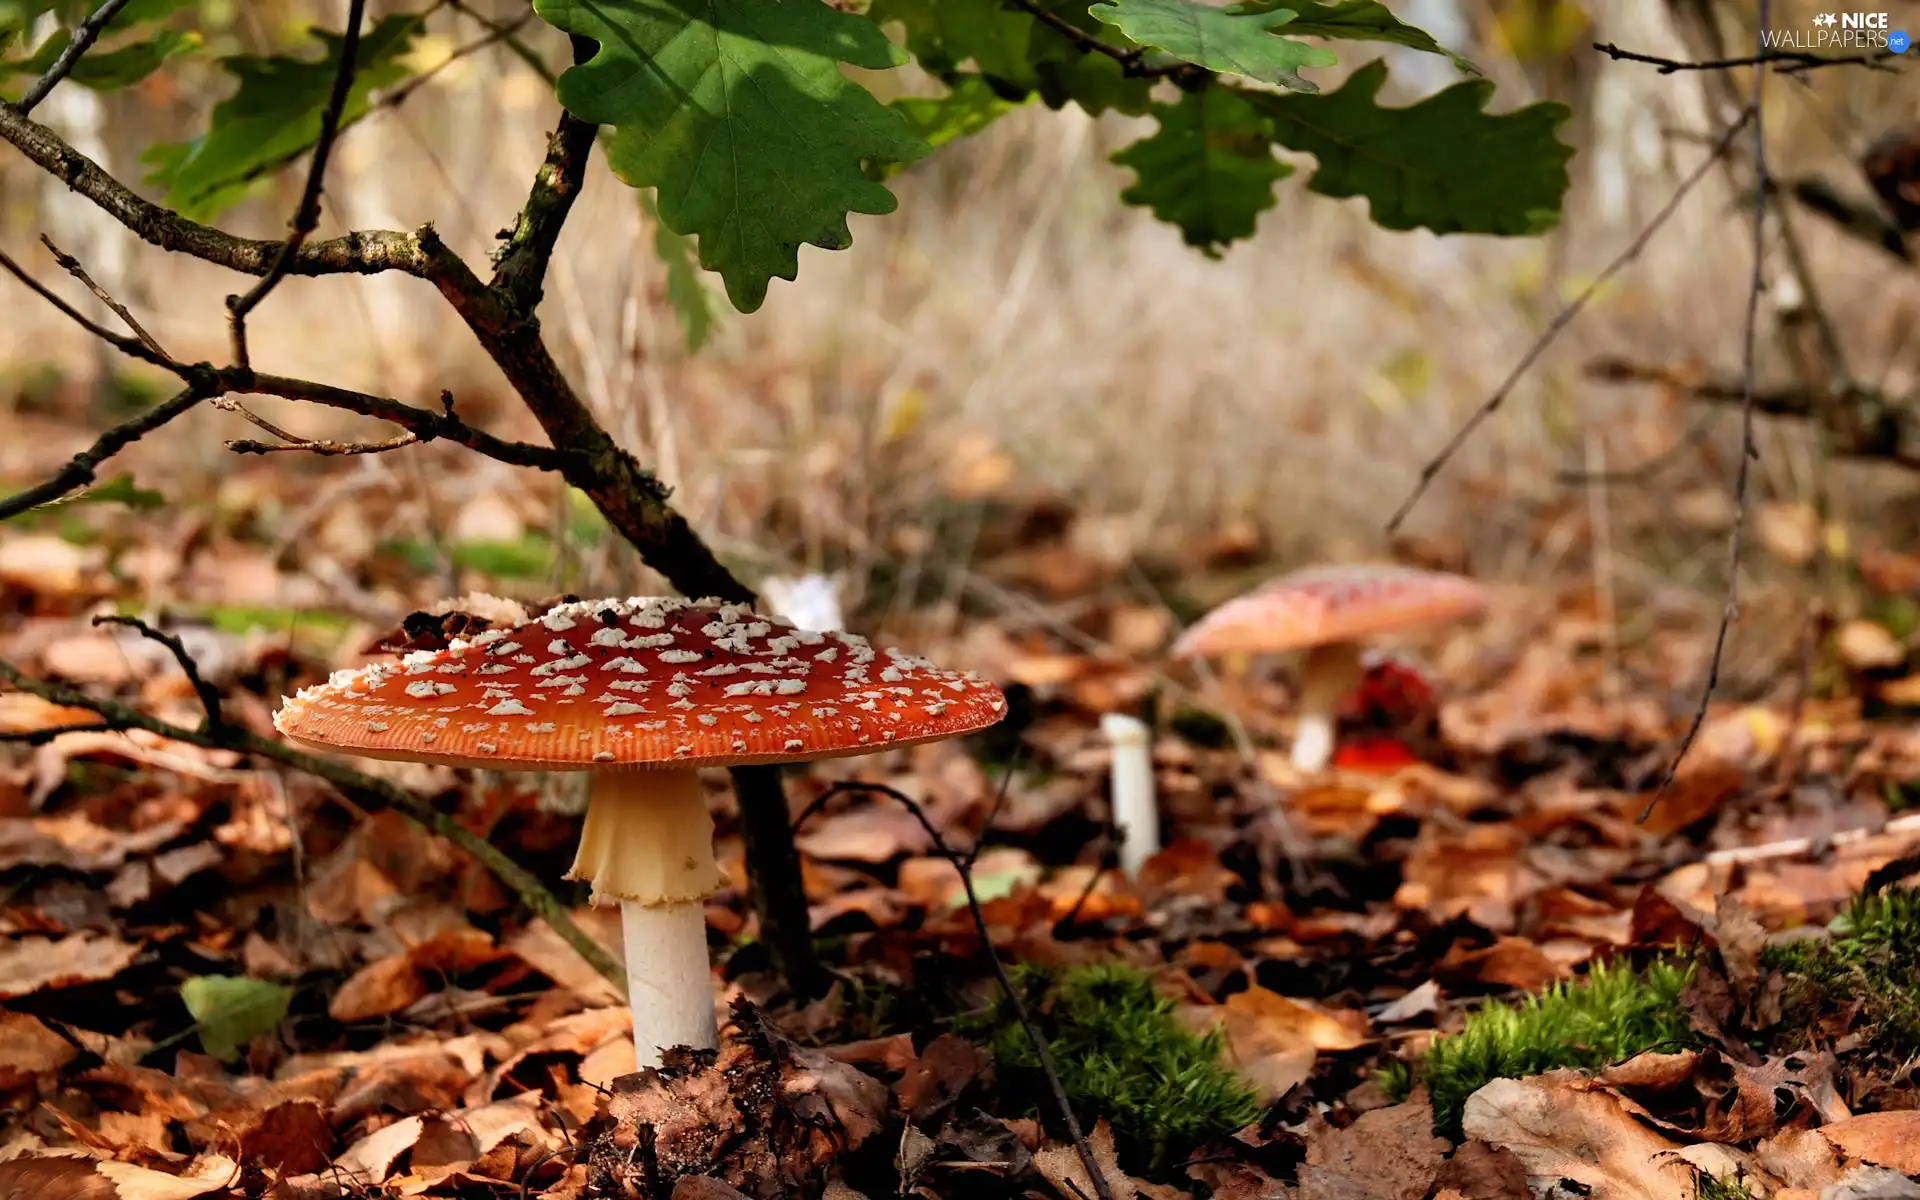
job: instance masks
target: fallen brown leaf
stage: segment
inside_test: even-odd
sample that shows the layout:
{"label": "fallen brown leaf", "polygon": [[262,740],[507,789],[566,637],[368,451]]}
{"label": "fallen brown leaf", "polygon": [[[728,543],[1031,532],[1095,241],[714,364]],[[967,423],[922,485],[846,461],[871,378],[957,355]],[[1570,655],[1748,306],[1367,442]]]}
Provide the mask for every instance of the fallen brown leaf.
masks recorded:
{"label": "fallen brown leaf", "polygon": [[1823,1127],[1819,1131],[1829,1142],[1848,1155],[1870,1164],[1887,1168],[1911,1175],[1920,1174],[1920,1110],[1902,1110],[1858,1115]]}
{"label": "fallen brown leaf", "polygon": [[1440,1170],[1438,1180],[1441,1187],[1452,1191],[1463,1200],[1530,1200],[1532,1193],[1529,1187],[1526,1168],[1517,1155],[1507,1148],[1494,1146],[1484,1141],[1470,1138],[1457,1149]]}
{"label": "fallen brown leaf", "polygon": [[111,979],[132,964],[142,947],[109,935],[83,932],[56,939],[40,936],[21,937],[0,943],[0,999],[20,998],[48,989],[64,988]]}
{"label": "fallen brown leaf", "polygon": [[1638,1200],[1693,1200],[1695,1187],[1691,1170],[1676,1158],[1679,1145],[1652,1132],[1629,1115],[1618,1098],[1575,1072],[1559,1072],[1526,1079],[1496,1079],[1475,1092],[1464,1105],[1462,1128],[1471,1137],[1511,1151],[1520,1159],[1534,1188],[1543,1188],[1567,1178],[1608,1197],[1632,1197]]}
{"label": "fallen brown leaf", "polygon": [[397,954],[370,963],[344,981],[329,1001],[328,1012],[333,1019],[346,1023],[390,1015],[406,1008],[428,994],[428,984],[408,954]]}
{"label": "fallen brown leaf", "polygon": [[33,1016],[22,1013],[0,1011],[0,1091],[32,1085],[37,1079],[51,1082],[54,1076],[78,1055],[76,1047]]}
{"label": "fallen brown leaf", "polygon": [[1322,1123],[1307,1132],[1307,1161],[1299,1167],[1299,1200],[1422,1200],[1434,1184],[1450,1144],[1433,1134],[1433,1111],[1427,1103],[1406,1103],[1365,1112],[1348,1128],[1336,1129]]}

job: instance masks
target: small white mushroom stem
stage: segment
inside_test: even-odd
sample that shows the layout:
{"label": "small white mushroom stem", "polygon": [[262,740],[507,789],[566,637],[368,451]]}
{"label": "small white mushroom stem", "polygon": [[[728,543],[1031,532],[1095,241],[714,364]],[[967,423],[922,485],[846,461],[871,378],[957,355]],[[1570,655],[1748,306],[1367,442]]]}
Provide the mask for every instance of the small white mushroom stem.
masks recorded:
{"label": "small white mushroom stem", "polygon": [[1296,734],[1291,756],[1292,765],[1302,772],[1317,772],[1324,769],[1330,760],[1335,746],[1337,711],[1341,699],[1358,684],[1363,675],[1360,648],[1355,642],[1340,642],[1312,648],[1306,655],[1301,670]]}
{"label": "small white mushroom stem", "polygon": [[1122,835],[1118,862],[1128,878],[1136,878],[1143,863],[1160,849],[1160,836],[1147,726],[1137,719],[1123,714],[1109,713],[1101,717],[1101,729],[1113,752],[1110,772],[1112,816]]}
{"label": "small white mushroom stem", "polygon": [[717,889],[721,876],[712,849],[713,826],[697,770],[676,769],[595,772],[576,862],[566,877],[591,881],[593,903],[621,903],[629,996],[637,1063],[642,1068],[660,1064],[662,1049],[681,1045],[710,1050],[718,1041],[702,901]]}
{"label": "small white mushroom stem", "polygon": [[661,1065],[664,1050],[678,1045],[710,1050],[719,1044],[702,901],[694,900],[671,904],[647,906],[630,900],[621,903],[628,987],[637,1070]]}

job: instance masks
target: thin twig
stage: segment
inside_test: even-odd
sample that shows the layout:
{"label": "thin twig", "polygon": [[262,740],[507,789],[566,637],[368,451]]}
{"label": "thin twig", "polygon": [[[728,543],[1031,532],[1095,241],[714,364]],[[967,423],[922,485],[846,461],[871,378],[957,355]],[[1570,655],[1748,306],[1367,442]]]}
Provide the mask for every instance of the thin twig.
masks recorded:
{"label": "thin twig", "polygon": [[[242,238],[187,219],[140,196],[67,143],[52,130],[31,120],[16,106],[0,100],[0,139],[12,144],[31,161],[150,244],[247,274],[264,274],[281,253],[285,239],[266,240]],[[371,274],[394,270],[425,277],[426,263],[416,234],[393,231],[358,231],[322,242],[303,245],[291,270],[298,275]]]}
{"label": "thin twig", "polygon": [[182,415],[209,398],[210,394],[190,385],[169,399],[100,435],[90,447],[76,454],[49,478],[0,500],[0,521],[60,499],[94,482],[100,465],[126,447]]}
{"label": "thin twig", "polygon": [[1718,411],[1709,409],[1701,414],[1671,444],[1631,467],[1614,470],[1590,471],[1564,470],[1556,473],[1556,482],[1569,486],[1593,486],[1644,483],[1660,473],[1677,461],[1682,451],[1698,443],[1719,415]]}
{"label": "thin twig", "polygon": [[530,22],[535,14],[531,8],[514,21],[505,23],[497,22],[460,0],[446,0],[447,7],[481,25],[496,40],[505,46],[551,88],[557,83],[558,76],[541,58],[536,52],[516,35]]}
{"label": "thin twig", "polygon": [[92,625],[112,624],[134,629],[143,637],[156,642],[167,649],[194,689],[205,714],[201,732],[211,734],[216,733],[224,726],[219,691],[202,677],[197,663],[178,636],[158,629],[136,617],[103,613],[93,618]]}
{"label": "thin twig", "polygon": [[322,456],[340,456],[379,453],[419,444],[422,439],[410,430],[378,442],[344,442],[332,440],[306,438],[283,429],[261,417],[233,399],[224,397],[211,402],[219,410],[235,413],[280,440],[277,444],[252,440],[228,440],[225,444],[230,451],[245,454],[264,454],[280,452],[304,452]]}
{"label": "thin twig", "polygon": [[291,443],[268,443],[252,439],[228,439],[224,444],[229,451],[240,454],[259,455],[287,452],[302,452],[324,457],[377,454],[402,449],[419,444],[421,439],[413,434],[404,432],[387,439],[371,442],[344,442],[336,440],[301,439]]}
{"label": "thin twig", "polygon": [[1659,75],[1684,71],[1721,70],[1755,66],[1776,65],[1779,74],[1797,74],[1816,69],[1839,66],[1861,66],[1884,70],[1883,62],[1901,57],[1888,48],[1860,56],[1825,56],[1808,52],[1777,50],[1765,50],[1753,55],[1698,61],[1678,60],[1626,50],[1612,43],[1594,42],[1591,48],[1614,60],[1657,66]]}
{"label": "thin twig", "polygon": [[113,726],[104,721],[90,723],[73,723],[44,727],[23,731],[0,731],[0,743],[23,744],[34,746],[44,745],[66,734],[111,731]]}
{"label": "thin twig", "polygon": [[[1762,105],[1766,72],[1755,69],[1745,119],[1751,122],[1753,163],[1756,176],[1751,243],[1752,260],[1746,308],[1742,365],[1743,387],[1741,449],[1733,486],[1735,509],[1729,537],[1728,571],[1725,600],[1700,698],[1691,721],[1659,783],[1636,820],[1643,824],[1669,788],[1704,724],[1712,698],[1717,689],[1727,639],[1738,614],[1738,596],[1747,490],[1751,465],[1758,455],[1755,439],[1755,400],[1757,377],[1758,313],[1765,280],[1765,221],[1769,182]],[[1759,0],[1757,23],[1762,32],[1768,27],[1771,0]]]}
{"label": "thin twig", "polygon": [[243,370],[251,367],[246,327],[247,317],[287,275],[300,248],[317,227],[325,171],[336,140],[357,69],[357,55],[366,0],[350,0],[346,25],[340,46],[340,60],[322,116],[302,197],[293,217],[289,236],[264,276],[246,294],[227,297],[234,364]]}
{"label": "thin twig", "polygon": [[1100,842],[1100,852],[1091,876],[1068,910],[1053,926],[1056,931],[1069,928],[1075,923],[1108,871],[1117,863],[1117,840],[1113,825],[1110,820],[1102,831]]}
{"label": "thin twig", "polygon": [[69,42],[50,67],[22,96],[16,106],[22,114],[30,113],[77,65],[80,59],[131,0],[106,0],[101,6],[76,28]]}
{"label": "thin twig", "polygon": [[4,251],[0,251],[0,269],[6,270],[57,310],[94,336],[106,342],[127,356],[157,364],[160,359],[146,345],[137,339],[113,332],[80,312],[32,276]]}
{"label": "thin twig", "polygon": [[1416,484],[1385,526],[1388,533],[1394,534],[1439,473],[1481,425],[1501,408],[1518,382],[1562,332],[1567,329],[1610,279],[1635,260],[1674,214],[1685,197],[1704,179],[1716,162],[1726,153],[1738,131],[1757,116],[1750,107],[1718,140],[1707,157],[1678,187],[1673,194],[1629,244],[1569,303],[1551,321],[1493,393],[1478,408],[1421,470]]}
{"label": "thin twig", "polygon": [[[1920,416],[1906,408],[1900,398],[1850,383],[1834,399],[1856,415],[1848,428],[1832,428],[1821,397],[1813,388],[1798,386],[1761,387],[1754,390],[1753,403],[1757,414],[1813,423],[1834,435],[1833,451],[1846,456],[1893,464],[1909,470],[1920,470]],[[1584,368],[1586,378],[1608,383],[1647,383],[1683,391],[1689,398],[1720,404],[1745,404],[1746,390],[1740,378],[1696,379],[1686,370],[1658,364],[1643,364],[1613,357],[1591,360]]]}
{"label": "thin twig", "polygon": [[1035,1024],[1021,996],[993,945],[990,927],[974,887],[971,866],[981,839],[977,839],[972,853],[959,852],[950,845],[914,799],[898,789],[882,783],[850,780],[837,782],[829,787],[827,794],[855,791],[868,791],[889,797],[904,806],[926,833],[936,852],[955,867],[963,886],[971,919],[981,940],[983,951],[999,986],[1034,1049],[1057,1108],[1100,1200],[1114,1200],[1113,1192],[1093,1153],[1068,1097],[1045,1038]]}
{"label": "thin twig", "polygon": [[49,236],[42,235],[41,241],[54,256],[58,265],[79,281],[128,326],[143,347],[162,360],[171,361],[171,356],[131,313],[129,309],[92,278],[78,259],[60,250]]}
{"label": "thin twig", "polygon": [[1008,4],[1024,12],[1064,37],[1080,49],[1109,57],[1119,64],[1125,76],[1141,78],[1164,78],[1181,82],[1212,77],[1212,72],[1193,63],[1179,62],[1162,66],[1150,66],[1144,63],[1145,50],[1141,49],[1124,50],[1073,24],[1037,0],[1005,0]]}
{"label": "thin twig", "polygon": [[0,658],[0,679],[23,691],[63,706],[88,710],[104,718],[105,726],[82,728],[113,731],[142,730],[170,740],[206,749],[234,751],[268,759],[331,783],[351,802],[365,808],[392,808],[444,838],[481,863],[520,898],[522,903],[624,995],[627,975],[606,949],[585,933],[543,883],[504,852],[422,797],[388,782],[229,724],[215,730],[195,730],[160,720],[116,702],[97,698],[74,688],[33,677]]}

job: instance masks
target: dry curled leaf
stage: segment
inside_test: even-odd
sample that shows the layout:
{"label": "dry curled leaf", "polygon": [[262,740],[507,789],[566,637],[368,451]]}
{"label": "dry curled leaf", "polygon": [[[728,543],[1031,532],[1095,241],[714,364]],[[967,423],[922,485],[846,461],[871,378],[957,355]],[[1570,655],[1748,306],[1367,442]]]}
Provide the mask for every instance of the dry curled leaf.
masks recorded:
{"label": "dry curled leaf", "polygon": [[1634,1200],[1694,1200],[1693,1173],[1676,1157],[1679,1145],[1649,1130],[1630,1115],[1619,1098],[1573,1072],[1556,1072],[1529,1079],[1494,1079],[1467,1099],[1461,1121],[1466,1134],[1519,1157],[1534,1188],[1542,1188],[1566,1178],[1606,1196]]}
{"label": "dry curled leaf", "polygon": [[109,935],[84,932],[57,938],[34,936],[15,938],[0,944],[0,999],[20,998],[48,989],[71,987],[111,979],[130,966],[140,953],[140,946]]}
{"label": "dry curled leaf", "polygon": [[1299,1167],[1298,1200],[1421,1200],[1431,1190],[1450,1144],[1433,1134],[1433,1111],[1427,1103],[1406,1103],[1364,1113],[1346,1129],[1317,1124],[1307,1135],[1307,1161]]}

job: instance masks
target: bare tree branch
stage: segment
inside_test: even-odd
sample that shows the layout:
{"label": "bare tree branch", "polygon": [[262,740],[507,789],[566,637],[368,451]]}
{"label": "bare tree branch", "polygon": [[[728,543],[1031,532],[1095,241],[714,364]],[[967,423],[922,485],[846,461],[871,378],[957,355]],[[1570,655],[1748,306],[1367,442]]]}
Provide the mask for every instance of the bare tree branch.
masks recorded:
{"label": "bare tree branch", "polygon": [[17,104],[22,113],[30,113],[77,65],[80,59],[95,42],[104,30],[128,4],[131,0],[106,0],[103,4],[76,28],[69,42],[46,72],[27,89]]}
{"label": "bare tree branch", "polygon": [[1626,50],[1612,43],[1594,42],[1591,48],[1614,60],[1657,66],[1659,75],[1684,71],[1705,71],[1771,65],[1781,74],[1799,74],[1810,70],[1840,66],[1863,66],[1871,69],[1888,70],[1886,62],[1902,57],[1889,49],[1853,56],[1828,56],[1805,52],[1768,49],[1752,55],[1697,61],[1678,60]]}
{"label": "bare tree branch", "polygon": [[1503,381],[1421,469],[1417,483],[1386,524],[1388,534],[1395,533],[1441,471],[1484,422],[1502,407],[1516,385],[1543,353],[1577,317],[1606,284],[1644,251],[1655,235],[1675,213],[1684,199],[1704,178],[1727,151],[1738,132],[1757,116],[1750,107],[1715,143],[1707,157],[1680,184],[1669,199],[1629,243],[1592,281],[1550,321],[1547,327],[1522,356]]}
{"label": "bare tree branch", "polygon": [[290,234],[264,276],[246,294],[227,297],[234,365],[249,370],[251,365],[246,330],[246,318],[286,276],[298,251],[318,225],[320,199],[326,168],[336,140],[357,69],[357,56],[366,0],[350,0],[347,21],[340,48],[340,60],[322,116],[303,193],[290,224]]}
{"label": "bare tree branch", "polygon": [[58,265],[85,286],[97,298],[126,324],[140,344],[154,357],[153,361],[164,363],[173,361],[171,356],[139,322],[126,307],[93,279],[77,259],[65,253],[46,235],[42,235],[41,241],[54,256]]}
{"label": "bare tree branch", "polygon": [[[1854,384],[1839,394],[1840,408],[1852,414],[1851,429],[1828,428],[1835,452],[1849,457],[1890,463],[1911,470],[1920,470],[1920,413],[1884,392]],[[1674,388],[1691,398],[1715,404],[1745,404],[1745,383],[1737,378],[1697,380],[1687,372],[1670,367],[1640,364],[1617,358],[1601,358],[1586,364],[1586,377],[1606,383],[1648,383]],[[1826,425],[1833,409],[1823,396],[1802,385],[1754,389],[1753,400],[1756,413]]]}
{"label": "bare tree branch", "polygon": [[200,748],[235,751],[267,759],[332,783],[345,797],[364,808],[394,808],[473,857],[510,888],[533,915],[543,920],[623,995],[626,987],[626,973],[609,952],[574,923],[568,911],[539,880],[500,849],[418,795],[325,758],[298,751],[286,744],[228,724],[212,730],[193,730],[158,720],[125,705],[93,697],[76,689],[30,676],[5,660],[0,660],[0,678],[14,687],[54,703],[100,714],[105,724],[66,727],[61,731],[140,730]]}
{"label": "bare tree branch", "polygon": [[[1767,72],[1754,70],[1746,111],[1752,130],[1752,163],[1756,179],[1753,202],[1750,273],[1748,283],[1743,343],[1741,444],[1733,486],[1735,513],[1729,535],[1727,581],[1724,605],[1698,704],[1691,721],[1660,780],[1636,821],[1644,823],[1667,791],[1705,723],[1718,683],[1729,633],[1738,616],[1739,578],[1744,543],[1745,508],[1752,462],[1758,457],[1755,428],[1760,299],[1765,287],[1766,206],[1771,188],[1765,141],[1763,102]],[[1758,0],[1757,24],[1763,35],[1768,27],[1772,0]]]}
{"label": "bare tree branch", "polygon": [[224,728],[219,691],[203,678],[198,665],[178,636],[158,629],[135,617],[109,614],[93,617],[92,625],[113,624],[134,629],[142,636],[166,648],[184,673],[200,702],[205,716],[200,732],[212,734]]}
{"label": "bare tree branch", "polygon": [[125,355],[157,365],[164,361],[164,356],[158,356],[137,339],[118,334],[100,325],[76,309],[28,273],[4,251],[0,251],[0,268],[11,274],[60,312],[89,333],[111,345]]}
{"label": "bare tree branch", "polygon": [[[524,206],[501,251],[491,286],[510,310],[529,315],[537,310],[542,296],[544,278],[561,230],[583,185],[598,128],[563,110]],[[576,36],[571,39],[575,63],[587,62],[597,50],[596,42]]]}
{"label": "bare tree branch", "polygon": [[280,440],[274,444],[252,440],[228,440],[225,444],[229,450],[244,454],[266,454],[280,452],[304,452],[322,456],[343,456],[378,453],[405,448],[419,443],[421,438],[409,431],[378,442],[347,442],[305,438],[287,431],[262,418],[231,398],[224,397],[212,401],[213,406],[223,411],[232,412]]}
{"label": "bare tree branch", "polygon": [[[28,158],[152,245],[243,273],[259,275],[269,272],[285,244],[282,240],[245,239],[187,219],[163,207],[143,199],[43,125],[33,122],[18,106],[0,101],[0,139],[12,144]],[[288,269],[293,275],[372,274],[393,271],[422,276],[425,264],[415,235],[393,231],[364,231],[301,246]]]}
{"label": "bare tree branch", "polygon": [[129,445],[172,421],[211,397],[212,393],[195,386],[190,386],[169,399],[104,433],[88,448],[78,453],[48,479],[0,500],[0,521],[60,499],[94,482],[100,465]]}

